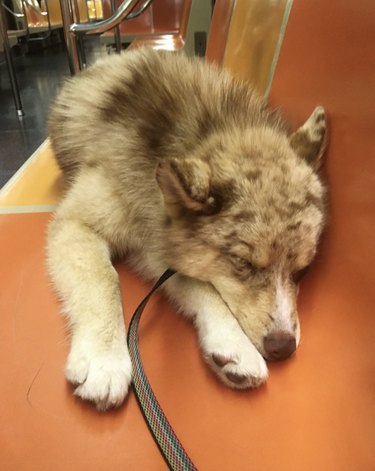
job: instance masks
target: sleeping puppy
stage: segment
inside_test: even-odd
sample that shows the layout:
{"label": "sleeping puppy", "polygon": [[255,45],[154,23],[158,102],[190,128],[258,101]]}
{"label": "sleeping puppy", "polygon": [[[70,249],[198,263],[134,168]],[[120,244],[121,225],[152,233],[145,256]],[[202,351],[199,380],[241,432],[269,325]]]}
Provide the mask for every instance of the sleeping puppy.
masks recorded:
{"label": "sleeping puppy", "polygon": [[287,359],[295,350],[301,337],[296,306],[299,277],[314,257],[324,222],[324,188],[317,174],[324,148],[326,124],[324,110],[318,106],[303,126],[291,135],[279,114],[267,109],[264,102],[245,84],[233,78],[226,72],[197,59],[144,48],[104,60],[66,83],[51,112],[49,130],[52,146],[66,183],[66,192],[49,227],[48,246],[49,270],[71,330],[71,347],[66,366],[66,378],[76,386],[75,394],[94,403],[101,410],[119,406],[126,396],[131,379],[132,367],[127,347],[118,276],[112,264],[114,258],[124,258],[146,280],[155,280],[167,267],[179,272],[164,285],[167,295],[194,321],[203,357],[211,368],[226,385],[236,388],[257,387],[267,379],[266,360]]}

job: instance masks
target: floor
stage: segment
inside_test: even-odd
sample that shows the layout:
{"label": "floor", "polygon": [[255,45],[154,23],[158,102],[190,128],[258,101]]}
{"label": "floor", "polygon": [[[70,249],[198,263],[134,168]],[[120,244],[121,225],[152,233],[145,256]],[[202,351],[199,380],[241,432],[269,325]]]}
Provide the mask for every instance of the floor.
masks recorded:
{"label": "floor", "polygon": [[[0,188],[4,185],[47,137],[47,121],[49,108],[60,87],[63,80],[70,76],[66,52],[62,45],[53,45],[42,49],[36,50],[27,54],[15,55],[14,62],[25,114],[23,118],[19,119],[16,114],[5,62],[0,62]],[[104,51],[95,37],[86,42],[86,50],[89,63]]]}
{"label": "floor", "polygon": [[[201,361],[193,326],[179,315],[161,294],[157,294],[148,306],[140,327],[140,348],[147,375],[168,418],[196,466],[201,471],[354,471],[373,471],[375,467],[375,343],[374,338],[375,232],[375,170],[373,128],[375,120],[375,57],[373,53],[375,4],[372,0],[331,0],[305,0],[293,2],[281,47],[269,95],[271,103],[281,108],[295,126],[301,123],[318,103],[324,105],[329,115],[330,139],[323,172],[329,189],[329,222],[315,263],[301,285],[299,304],[302,332],[302,341],[296,354],[288,361],[271,364],[268,383],[256,391],[234,391],[221,385]],[[51,166],[51,150],[46,145],[28,167],[29,187],[20,195],[20,178],[0,193],[0,355],[4,360],[0,364],[0,391],[0,468],[9,471],[38,471],[138,470],[161,471],[167,468],[142,418],[133,393],[119,410],[102,415],[72,395],[72,389],[64,379],[63,370],[68,348],[68,339],[58,303],[48,281],[44,251],[46,228],[51,216],[50,211],[59,194],[57,169]],[[123,292],[125,319],[127,326],[132,312],[149,287],[122,264],[117,267]],[[241,26],[242,13],[230,27],[238,27],[235,53],[248,64],[232,72],[252,74],[245,31]],[[268,4],[272,8],[282,0],[251,0],[252,5]],[[236,0],[236,8],[243,8],[250,0]],[[257,51],[264,49],[261,38]],[[233,52],[227,47],[225,57]]]}

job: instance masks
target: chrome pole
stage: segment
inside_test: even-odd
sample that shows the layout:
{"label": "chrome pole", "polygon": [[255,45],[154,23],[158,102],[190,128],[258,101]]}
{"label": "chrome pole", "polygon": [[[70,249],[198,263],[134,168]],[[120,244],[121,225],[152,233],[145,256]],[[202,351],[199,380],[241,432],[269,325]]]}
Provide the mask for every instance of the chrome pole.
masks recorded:
{"label": "chrome pole", "polygon": [[[120,27],[118,24],[114,29],[114,34],[116,51],[117,53],[121,53],[122,46],[121,43]],[[116,0],[111,0],[111,5],[112,11],[111,9],[112,14],[114,14],[116,10]]]}
{"label": "chrome pole", "polygon": [[80,62],[78,51],[76,34],[72,31],[71,26],[74,22],[73,12],[73,8],[71,0],[60,0],[61,11],[62,15],[63,27],[69,62],[70,71],[73,76],[81,71]]}
{"label": "chrome pole", "polygon": [[18,117],[24,116],[24,112],[22,106],[19,90],[19,88],[14,67],[8,35],[8,29],[2,2],[0,2],[0,32],[2,37],[4,49],[5,56],[8,72],[17,113]]}
{"label": "chrome pole", "polygon": [[[77,36],[78,53],[78,57],[80,66],[80,70],[81,70],[87,67],[86,52],[85,54],[84,39],[82,35],[78,37]],[[73,16],[75,20],[76,23],[80,23],[81,21],[79,8],[78,1],[76,0],[72,0]]]}

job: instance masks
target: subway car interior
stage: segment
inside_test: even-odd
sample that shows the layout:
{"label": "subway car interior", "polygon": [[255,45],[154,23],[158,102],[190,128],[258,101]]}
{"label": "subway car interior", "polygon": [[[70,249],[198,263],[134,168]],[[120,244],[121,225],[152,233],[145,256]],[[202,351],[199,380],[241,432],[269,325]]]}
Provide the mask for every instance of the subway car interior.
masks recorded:
{"label": "subway car interior", "polygon": [[[0,469],[6,471],[121,471],[198,470],[207,471],[374,471],[375,465],[375,94],[375,1],[369,0],[0,0]],[[228,387],[206,366],[193,324],[161,290],[153,293],[134,334],[128,337],[134,376],[126,398],[107,411],[98,411],[63,374],[71,340],[60,300],[52,284],[47,261],[47,239],[54,212],[68,191],[48,130],[48,118],[63,84],[94,73],[96,63],[134,57],[146,48],[175,56],[199,57],[199,62],[221,72],[222,68],[285,117],[291,130],[301,127],[317,106],[324,107],[327,125],[325,147],[319,175],[326,189],[326,223],[313,261],[299,286],[297,305],[302,336],[297,351],[284,361],[267,361],[268,379],[258,387]],[[143,277],[125,258],[114,261],[122,296],[122,306],[126,331],[137,306],[148,295],[158,277]],[[94,137],[89,143],[93,156],[104,141],[111,155],[111,142],[100,140],[124,105],[120,103],[101,129],[92,116],[80,119],[81,134]],[[87,101],[109,82],[105,69],[82,91]],[[173,178],[167,181],[168,191],[176,191],[182,202],[186,195]],[[148,85],[151,95],[160,89],[154,81],[166,79],[155,72]],[[212,356],[217,368],[238,360]],[[99,187],[86,190],[99,198],[94,204],[105,207]],[[226,377],[239,384],[243,376]],[[131,91],[137,96],[137,80]],[[168,98],[164,107],[175,106]],[[85,259],[85,254],[76,254],[77,260]],[[190,233],[194,240],[193,221]]]}

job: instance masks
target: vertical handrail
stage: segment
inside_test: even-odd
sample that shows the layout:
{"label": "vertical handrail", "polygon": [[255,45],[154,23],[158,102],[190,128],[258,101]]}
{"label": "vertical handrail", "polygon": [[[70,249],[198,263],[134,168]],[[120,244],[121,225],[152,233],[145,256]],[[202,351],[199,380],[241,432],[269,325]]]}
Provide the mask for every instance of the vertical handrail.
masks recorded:
{"label": "vertical handrail", "polygon": [[26,40],[28,41],[30,37],[30,29],[29,29],[27,13],[25,3],[23,0],[21,0],[21,2],[24,18],[24,24],[26,31]]}
{"label": "vertical handrail", "polygon": [[20,96],[18,84],[15,71],[14,66],[8,35],[8,28],[5,15],[5,12],[2,5],[2,2],[0,2],[0,33],[2,37],[5,56],[11,86],[17,113],[18,117],[23,117],[24,113]]}
{"label": "vertical handrail", "polygon": [[[87,64],[83,37],[78,37],[77,40],[78,52],[79,50],[78,56],[80,68],[80,70],[86,68]],[[76,23],[80,23],[81,21],[79,7],[78,0],[73,0],[72,3],[73,13],[73,17]],[[88,14],[88,20],[89,18],[89,12]],[[85,1],[86,5],[88,4]]]}
{"label": "vertical handrail", "polygon": [[[114,33],[116,52],[119,53],[120,53],[122,48],[121,40],[120,27],[118,24],[114,29]],[[111,0],[111,10],[112,16],[115,12],[116,10],[116,0]]]}
{"label": "vertical handrail", "polygon": [[48,0],[45,0],[46,9],[48,25],[48,33],[47,37],[51,35],[51,31],[52,31],[51,27],[50,16],[49,11]]}
{"label": "vertical handrail", "polygon": [[71,25],[74,24],[73,6],[71,0],[60,0],[60,4],[62,16],[63,26],[64,35],[67,49],[68,58],[71,75],[75,75],[77,73],[81,70],[79,57],[78,53],[77,42],[77,38],[75,34],[71,29]]}

